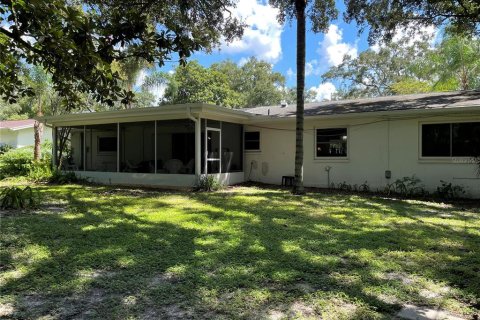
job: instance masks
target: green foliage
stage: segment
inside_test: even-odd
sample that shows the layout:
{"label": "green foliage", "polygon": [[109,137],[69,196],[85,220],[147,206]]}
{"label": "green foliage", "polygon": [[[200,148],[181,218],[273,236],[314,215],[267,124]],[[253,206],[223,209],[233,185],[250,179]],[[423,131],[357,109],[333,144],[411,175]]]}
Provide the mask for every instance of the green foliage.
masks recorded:
{"label": "green foliage", "polygon": [[194,52],[201,50],[210,50],[223,39],[228,42],[242,34],[244,24],[235,16],[225,14],[225,8],[235,7],[235,2],[230,0],[168,1],[130,2],[126,11],[124,2],[120,0],[107,1],[93,0],[85,2],[54,0],[41,0],[37,1],[3,1],[0,6],[0,24],[8,26],[0,30],[0,95],[12,103],[16,102],[20,97],[33,94],[33,88],[20,77],[20,62],[25,60],[27,64],[40,66],[51,73],[54,86],[59,95],[68,99],[63,100],[67,108],[75,108],[81,99],[79,92],[88,93],[96,101],[112,105],[119,99],[127,105],[133,98],[133,93],[119,87],[120,76],[111,65],[114,60],[119,61],[133,57],[151,62],[156,62],[161,66],[177,54],[182,62]]}
{"label": "green foliage", "polygon": [[195,189],[199,191],[211,192],[220,190],[223,186],[222,185],[215,176],[209,175],[202,175],[197,183],[196,187]]}
{"label": "green foliage", "polygon": [[34,207],[38,204],[38,196],[37,192],[30,187],[21,188],[13,186],[5,188],[0,194],[0,209],[22,209]]}
{"label": "green foliage", "polygon": [[42,144],[41,152],[42,150],[42,157],[39,165],[35,165],[33,161],[33,146],[28,146],[16,149],[12,149],[0,156],[0,178],[19,176],[29,176],[31,170],[36,171],[32,174],[36,177],[40,170],[44,170],[37,168],[47,165],[51,162],[51,149],[52,147],[50,142],[46,142]]}
{"label": "green foliage", "polygon": [[42,200],[49,205],[39,214],[12,214],[1,220],[0,257],[2,264],[2,303],[16,306],[3,309],[4,318],[23,319],[57,318],[66,319],[73,317],[100,319],[143,319],[148,309],[148,318],[249,319],[267,318],[271,310],[279,310],[273,315],[288,318],[356,320],[391,319],[403,305],[413,301],[436,308],[441,297],[441,309],[470,320],[476,312],[480,284],[478,280],[480,208],[474,203],[445,205],[438,201],[401,201],[363,195],[330,194],[311,192],[300,198],[283,189],[263,187],[237,187],[214,193],[167,191],[151,189],[72,185],[46,185],[41,188]]}
{"label": "green foliage", "polygon": [[430,27],[433,25],[437,27],[442,27],[450,23],[449,29],[456,33],[480,34],[480,7],[477,0],[452,1],[448,0],[405,0],[400,3],[394,1],[374,0],[345,0],[346,7],[345,18],[347,22],[355,21],[364,31],[368,26],[369,32],[369,41],[372,43],[380,39],[391,40],[399,29],[406,29],[413,32],[424,27]]}
{"label": "green foliage", "polygon": [[388,184],[385,189],[385,193],[389,195],[394,194],[400,195],[404,197],[417,196],[423,196],[428,194],[425,189],[424,185],[421,184],[421,180],[414,175],[411,177],[405,177],[395,180],[392,184]]}
{"label": "green foliage", "polygon": [[391,89],[392,93],[397,94],[405,94],[420,93],[424,93],[432,91],[432,87],[427,81],[423,81],[410,78],[411,79],[406,79],[400,80],[396,82],[391,85]]}
{"label": "green foliage", "polygon": [[60,184],[78,183],[87,181],[86,179],[82,179],[78,177],[77,177],[75,173],[70,171],[67,172],[59,170],[53,170],[50,175],[48,181],[49,183]]}
{"label": "green foliage", "polygon": [[414,42],[407,36],[395,41],[378,46],[378,50],[369,49],[361,53],[355,58],[346,56],[340,65],[332,67],[322,76],[324,81],[337,79],[342,83],[338,94],[339,98],[352,98],[382,96],[396,94],[402,94],[421,93],[435,91],[448,91],[474,89],[480,89],[480,40],[473,38],[454,36],[447,33],[441,41],[432,48],[430,43],[433,39],[425,34],[418,40]]}
{"label": "green foliage", "polygon": [[440,179],[441,185],[437,187],[436,191],[436,195],[441,198],[450,200],[455,199],[461,198],[465,193],[465,188],[459,185],[454,185],[450,182],[451,183],[441,180]]}
{"label": "green foliage", "polygon": [[12,146],[7,144],[2,144],[4,145],[0,145],[0,156],[9,151],[13,149],[13,147]]}
{"label": "green foliage", "polygon": [[272,70],[271,64],[251,58],[241,67],[229,60],[213,64],[207,68],[202,66],[196,61],[192,61],[175,69],[173,74],[161,73],[153,73],[146,81],[146,87],[152,87],[159,84],[166,84],[166,88],[163,103],[173,104],[180,103],[195,103],[199,102],[216,104],[231,108],[239,108],[263,105],[272,105],[279,104],[286,97],[282,89],[285,85],[285,78],[279,73]]}
{"label": "green foliage", "polygon": [[39,161],[35,161],[30,164],[29,169],[27,174],[27,178],[35,182],[45,182],[49,181],[52,175],[52,172],[51,163],[49,159],[43,159]]}

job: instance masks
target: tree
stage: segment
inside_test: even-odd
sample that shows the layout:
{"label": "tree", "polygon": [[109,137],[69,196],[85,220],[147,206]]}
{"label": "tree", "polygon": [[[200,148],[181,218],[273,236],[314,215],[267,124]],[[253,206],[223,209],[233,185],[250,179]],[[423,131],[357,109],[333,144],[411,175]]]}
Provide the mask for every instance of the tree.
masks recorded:
{"label": "tree", "polygon": [[369,29],[369,41],[372,43],[379,39],[392,39],[395,33],[400,29],[406,29],[413,33],[422,26],[441,26],[450,24],[452,32],[461,33],[480,34],[480,6],[477,0],[460,0],[456,1],[446,0],[405,0],[401,1],[391,0],[345,0],[346,8],[345,18],[347,22],[356,21],[360,26],[362,32],[368,25]]}
{"label": "tree", "polygon": [[304,194],[303,179],[303,152],[304,114],[305,71],[306,32],[306,18],[309,17],[312,23],[312,28],[313,32],[323,32],[327,30],[331,20],[336,18],[338,13],[335,4],[335,0],[317,0],[313,1],[305,0],[269,0],[270,4],[279,9],[278,19],[280,23],[284,23],[286,19],[291,20],[296,20],[297,24],[297,41],[296,45],[297,53],[296,63],[297,77],[297,93],[296,116],[296,141],[295,164],[295,183],[293,191],[296,194]]}
{"label": "tree", "polygon": [[[236,3],[232,0],[165,1],[121,0],[95,0],[73,1],[54,0],[20,1],[0,0],[0,22],[4,26],[0,29],[0,96],[12,102],[17,101],[19,97],[33,93],[31,88],[26,85],[18,75],[20,61],[26,61],[27,64],[41,66],[51,74],[54,88],[65,100],[69,108],[75,107],[80,99],[78,92],[88,93],[97,101],[111,105],[118,99],[127,104],[133,97],[132,93],[119,87],[119,73],[112,70],[113,60],[119,61],[132,57],[142,58],[148,62],[155,62],[161,66],[167,61],[177,57],[182,62],[197,50],[209,50],[223,39],[229,41],[242,34],[243,23],[228,12]],[[127,46],[130,50],[124,50]]]}
{"label": "tree", "polygon": [[229,61],[212,65],[212,69],[214,69],[227,74],[232,89],[242,94],[243,100],[240,107],[251,107],[265,105],[272,105],[279,104],[283,98],[283,94],[281,88],[285,86],[285,78],[281,73],[273,71],[270,63],[256,59],[255,57],[251,57],[240,67]]}
{"label": "tree", "polygon": [[167,84],[164,97],[164,103],[169,103],[173,104],[182,103],[195,103],[200,102],[221,105],[226,107],[235,108],[239,107],[241,103],[240,93],[237,92],[230,87],[228,76],[226,74],[214,69],[201,66],[197,61],[191,61],[184,65],[177,67],[173,74],[161,74],[164,78]]}
{"label": "tree", "polygon": [[436,75],[436,82],[433,84],[435,89],[444,89],[463,90],[476,89],[480,88],[480,39],[468,37],[447,33],[436,49],[431,52],[426,58],[426,68],[425,73]]}
{"label": "tree", "polygon": [[439,44],[432,47],[428,38],[412,43],[407,37],[381,46],[376,50],[368,49],[355,58],[345,57],[344,61],[338,66],[332,67],[322,76],[324,81],[336,79],[341,81],[339,96],[343,98],[371,97],[398,94],[405,94],[438,91],[445,91],[475,89],[480,88],[480,39],[464,37],[447,33]]}
{"label": "tree", "polygon": [[429,52],[430,48],[430,38],[426,37],[412,43],[408,37],[403,37],[397,41],[388,43],[379,47],[375,50],[370,48],[360,53],[358,57],[354,57],[346,56],[340,65],[331,67],[327,72],[322,75],[323,81],[334,80],[340,80],[342,89],[340,94],[342,98],[372,97],[390,95],[404,91],[401,93],[413,93],[429,91],[430,85],[426,83],[431,75],[424,73],[421,78],[419,70],[421,66],[420,63]]}
{"label": "tree", "polygon": [[285,85],[285,79],[283,75],[272,70],[272,66],[268,63],[251,57],[244,65],[240,66],[229,60],[213,64],[207,68],[202,66],[196,61],[192,61],[183,66],[177,67],[172,74],[157,72],[150,75],[145,81],[146,86],[151,87],[160,84],[166,85],[163,103],[181,103],[198,102],[211,103],[231,108],[239,108],[279,104],[284,98],[285,94],[282,89]]}

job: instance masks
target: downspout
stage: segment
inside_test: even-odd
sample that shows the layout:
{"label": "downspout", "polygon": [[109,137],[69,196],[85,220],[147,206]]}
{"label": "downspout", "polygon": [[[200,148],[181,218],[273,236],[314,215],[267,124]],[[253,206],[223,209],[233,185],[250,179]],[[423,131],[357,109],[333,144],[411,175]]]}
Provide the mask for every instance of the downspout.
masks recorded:
{"label": "downspout", "polygon": [[187,111],[187,117],[195,123],[195,175],[197,179],[197,182],[200,178],[201,174],[201,120],[199,115],[197,119],[192,115],[190,106],[187,106],[186,113]]}

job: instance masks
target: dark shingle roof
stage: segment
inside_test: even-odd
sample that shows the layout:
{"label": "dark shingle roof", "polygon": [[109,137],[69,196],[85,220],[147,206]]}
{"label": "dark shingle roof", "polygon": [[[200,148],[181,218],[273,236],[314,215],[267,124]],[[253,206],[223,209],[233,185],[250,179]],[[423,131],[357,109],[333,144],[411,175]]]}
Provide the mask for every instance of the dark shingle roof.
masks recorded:
{"label": "dark shingle roof", "polygon": [[[318,102],[305,104],[305,116],[364,113],[365,112],[376,112],[402,110],[441,109],[474,106],[480,106],[480,90],[465,91],[434,93],[404,95],[346,100]],[[277,106],[266,106],[244,109],[243,110],[250,113],[260,115],[267,115],[279,117],[294,117],[297,105],[293,104],[285,107]]]}

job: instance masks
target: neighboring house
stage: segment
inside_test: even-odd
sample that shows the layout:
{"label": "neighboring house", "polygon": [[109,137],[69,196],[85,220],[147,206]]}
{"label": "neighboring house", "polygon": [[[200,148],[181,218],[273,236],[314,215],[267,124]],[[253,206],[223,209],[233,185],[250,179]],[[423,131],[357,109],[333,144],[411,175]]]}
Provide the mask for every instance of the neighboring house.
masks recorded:
{"label": "neighboring house", "polygon": [[[193,186],[201,174],[215,174],[223,183],[232,184],[249,180],[280,185],[283,175],[293,175],[295,151],[295,106],[273,106],[238,110],[203,104],[187,104],[128,110],[46,117],[42,120],[56,127],[57,141],[71,141],[68,155],[63,154],[63,167],[103,183],[178,186]],[[307,104],[305,108],[304,159],[304,186],[328,187],[328,183],[362,184],[366,181],[371,189],[380,189],[399,178],[415,175],[422,180],[428,190],[434,191],[442,180],[464,186],[469,196],[480,197],[480,178],[476,174],[476,167],[470,159],[478,154],[480,143],[480,91],[437,93],[315,103]]]}
{"label": "neighboring house", "polygon": [[[31,119],[23,120],[0,121],[0,145],[4,145],[6,144],[16,148],[24,147],[25,146],[34,145],[34,126],[35,120]],[[46,140],[52,140],[52,128],[44,127],[42,142]]]}

